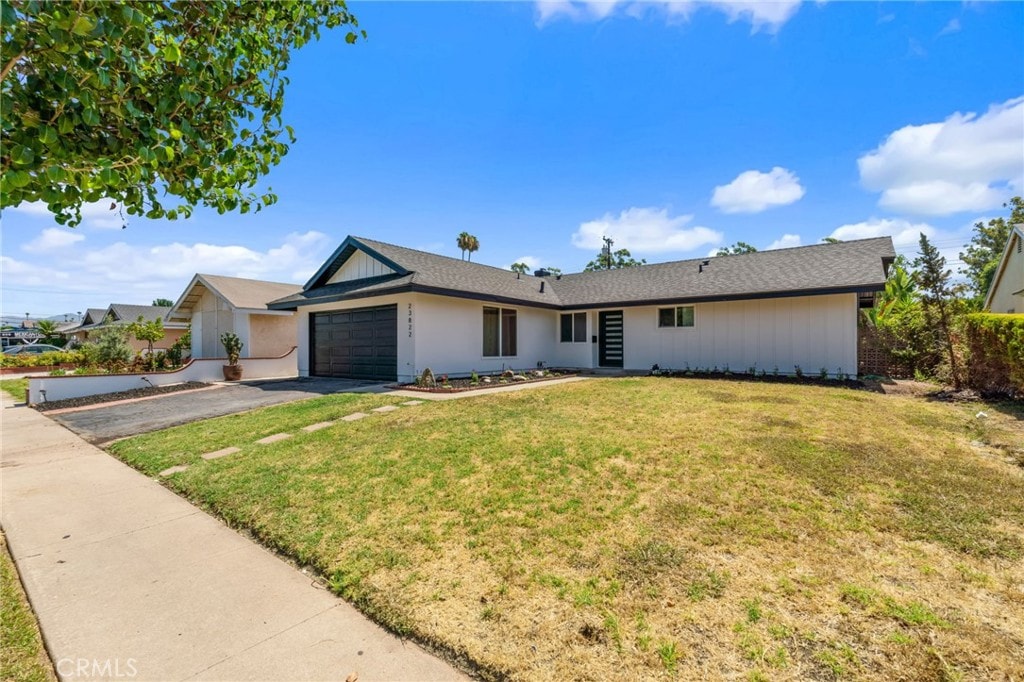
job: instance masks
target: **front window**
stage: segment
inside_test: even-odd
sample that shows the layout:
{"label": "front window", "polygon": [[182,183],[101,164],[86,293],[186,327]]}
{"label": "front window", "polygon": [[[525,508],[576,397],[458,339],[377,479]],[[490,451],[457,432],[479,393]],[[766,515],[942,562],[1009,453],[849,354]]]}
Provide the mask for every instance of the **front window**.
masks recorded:
{"label": "front window", "polygon": [[569,313],[560,315],[560,341],[563,343],[580,342],[586,342],[586,313]]}
{"label": "front window", "polygon": [[514,357],[517,353],[517,311],[513,309],[503,309],[488,307],[483,307],[483,357]]}
{"label": "front window", "polygon": [[695,327],[694,306],[679,306],[671,308],[658,308],[658,324],[659,328],[687,327]]}

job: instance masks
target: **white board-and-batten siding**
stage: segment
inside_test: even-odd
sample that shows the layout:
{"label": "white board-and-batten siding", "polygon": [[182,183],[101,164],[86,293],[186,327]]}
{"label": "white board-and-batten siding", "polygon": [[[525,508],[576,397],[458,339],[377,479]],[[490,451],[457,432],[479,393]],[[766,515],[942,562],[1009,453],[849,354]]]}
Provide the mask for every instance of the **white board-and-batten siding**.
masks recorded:
{"label": "white board-and-batten siding", "polygon": [[357,250],[326,283],[330,284],[394,274],[395,271],[383,263],[362,251]]}

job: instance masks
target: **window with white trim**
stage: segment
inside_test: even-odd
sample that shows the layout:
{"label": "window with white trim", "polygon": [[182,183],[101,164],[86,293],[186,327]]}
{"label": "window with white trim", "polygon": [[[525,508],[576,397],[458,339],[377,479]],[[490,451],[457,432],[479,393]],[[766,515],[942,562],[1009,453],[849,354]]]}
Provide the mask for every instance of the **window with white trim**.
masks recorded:
{"label": "window with white trim", "polygon": [[680,306],[669,308],[658,308],[658,328],[691,327],[695,327],[695,317],[694,306]]}
{"label": "window with white trim", "polygon": [[586,342],[587,338],[587,315],[584,311],[580,313],[565,313],[560,315],[560,343],[575,343]]}
{"label": "window with white trim", "polygon": [[483,307],[483,357],[514,357],[517,353],[517,310],[511,309]]}

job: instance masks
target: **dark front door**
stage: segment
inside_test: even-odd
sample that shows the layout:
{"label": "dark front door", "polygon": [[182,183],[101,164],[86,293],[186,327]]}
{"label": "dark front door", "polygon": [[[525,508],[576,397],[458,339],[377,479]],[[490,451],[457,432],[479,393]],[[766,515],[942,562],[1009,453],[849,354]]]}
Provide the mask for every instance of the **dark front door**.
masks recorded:
{"label": "dark front door", "polygon": [[397,381],[397,305],[384,306],[315,313],[311,315],[311,374],[319,376],[388,381]]}
{"label": "dark front door", "polygon": [[599,366],[604,367],[623,368],[623,311],[605,311],[599,312]]}

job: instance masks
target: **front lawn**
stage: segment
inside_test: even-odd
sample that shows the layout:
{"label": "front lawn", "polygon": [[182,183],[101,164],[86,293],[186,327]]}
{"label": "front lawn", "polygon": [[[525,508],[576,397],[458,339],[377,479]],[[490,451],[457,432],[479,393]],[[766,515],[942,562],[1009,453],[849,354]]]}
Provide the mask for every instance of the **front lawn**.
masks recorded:
{"label": "front lawn", "polygon": [[[1007,460],[1024,438],[1014,417],[987,407],[989,419],[975,418],[978,409],[842,389],[686,379],[639,378],[598,380],[408,407],[306,434],[297,427],[398,399],[376,396],[333,396],[170,429],[115,443],[112,452],[150,475],[181,462],[192,466],[167,480],[172,487],[324,575],[332,586],[378,621],[478,663],[485,676],[527,679],[748,678],[989,679],[1024,675],[1024,470]],[[197,454],[233,444],[243,452],[203,462]],[[293,438],[264,446],[251,441],[278,430],[296,433]]]}
{"label": "front lawn", "polygon": [[0,379],[0,390],[5,392],[18,402],[25,402],[26,398],[26,392],[28,388],[28,378],[20,378],[18,379]]}

